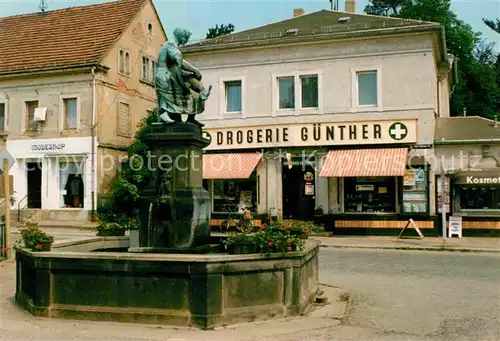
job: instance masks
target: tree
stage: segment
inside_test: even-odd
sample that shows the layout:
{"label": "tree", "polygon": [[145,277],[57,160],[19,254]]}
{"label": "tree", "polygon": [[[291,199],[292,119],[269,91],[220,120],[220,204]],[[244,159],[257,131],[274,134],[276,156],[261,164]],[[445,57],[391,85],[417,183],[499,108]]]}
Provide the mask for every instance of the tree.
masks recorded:
{"label": "tree", "polygon": [[234,31],[235,27],[231,24],[226,25],[222,24],[221,26],[216,25],[215,28],[209,28],[208,32],[206,35],[206,39],[208,39],[230,34]]}
{"label": "tree", "polygon": [[493,30],[497,32],[498,33],[500,33],[500,19],[497,18],[496,21],[485,19],[487,18],[483,18],[483,22],[489,27]]}
{"label": "tree", "polygon": [[101,215],[105,215],[111,212],[129,218],[136,218],[138,213],[136,208],[140,193],[140,188],[144,188],[149,182],[149,169],[146,167],[147,163],[148,148],[143,139],[144,135],[148,132],[148,128],[152,126],[153,123],[158,121],[158,114],[156,109],[139,123],[138,128],[133,142],[128,149],[128,161],[122,164],[117,178],[113,181],[110,195],[111,199],[110,204],[100,207],[98,210]]}
{"label": "tree", "polygon": [[458,18],[451,8],[450,0],[371,0],[364,10],[369,14],[389,16],[440,23],[445,29],[447,50],[457,58],[458,72],[458,78],[451,100],[451,115],[459,115],[463,113],[463,108],[467,108],[468,112],[478,116],[492,117],[497,112],[500,99],[500,79],[495,75],[498,75],[498,63],[491,44],[486,44],[479,33],[474,31],[471,26]]}

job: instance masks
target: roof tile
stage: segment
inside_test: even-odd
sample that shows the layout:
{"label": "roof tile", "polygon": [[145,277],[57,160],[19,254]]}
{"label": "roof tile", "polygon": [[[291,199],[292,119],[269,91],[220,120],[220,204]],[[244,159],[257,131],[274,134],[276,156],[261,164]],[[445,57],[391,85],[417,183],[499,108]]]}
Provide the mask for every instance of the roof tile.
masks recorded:
{"label": "roof tile", "polygon": [[127,27],[147,0],[121,0],[97,5],[75,7],[58,10],[13,16],[0,18],[0,74],[47,70],[97,64],[102,60],[109,49]]}

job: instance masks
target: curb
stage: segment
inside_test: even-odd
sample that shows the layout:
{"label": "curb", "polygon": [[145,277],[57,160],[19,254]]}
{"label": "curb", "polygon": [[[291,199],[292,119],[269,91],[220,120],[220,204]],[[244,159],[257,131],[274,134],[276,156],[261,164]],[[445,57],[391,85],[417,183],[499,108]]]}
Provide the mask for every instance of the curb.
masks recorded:
{"label": "curb", "polygon": [[424,247],[402,246],[375,246],[353,245],[329,245],[321,244],[320,247],[328,248],[351,249],[369,249],[376,250],[374,249],[391,250],[418,251],[427,251],[454,252],[458,252],[485,253],[500,253],[500,249],[478,248],[470,248],[448,247]]}

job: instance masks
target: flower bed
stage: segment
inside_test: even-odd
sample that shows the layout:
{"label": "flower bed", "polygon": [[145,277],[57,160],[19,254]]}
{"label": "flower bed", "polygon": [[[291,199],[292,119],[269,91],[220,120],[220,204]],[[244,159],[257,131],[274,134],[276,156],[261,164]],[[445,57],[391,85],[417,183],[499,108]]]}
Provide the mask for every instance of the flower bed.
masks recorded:
{"label": "flower bed", "polygon": [[281,222],[275,222],[271,224],[262,226],[258,230],[229,233],[227,238],[224,242],[229,253],[236,254],[265,253],[282,253],[298,251],[302,250],[306,241],[313,232],[314,224],[309,222],[295,221],[285,221]]}

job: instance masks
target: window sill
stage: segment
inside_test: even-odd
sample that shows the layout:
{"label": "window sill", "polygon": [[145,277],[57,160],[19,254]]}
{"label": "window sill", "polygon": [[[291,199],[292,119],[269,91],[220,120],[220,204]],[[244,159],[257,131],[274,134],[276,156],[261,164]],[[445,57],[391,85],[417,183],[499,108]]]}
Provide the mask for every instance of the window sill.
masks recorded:
{"label": "window sill", "polygon": [[140,83],[153,87],[155,86],[153,81],[152,81],[145,79],[141,78],[140,81]]}
{"label": "window sill", "polygon": [[133,136],[130,134],[122,134],[118,133],[117,136],[120,137],[126,138],[130,138]]}
{"label": "window sill", "polygon": [[353,113],[362,112],[368,112],[379,111],[383,111],[383,109],[381,106],[377,105],[365,105],[361,106],[357,106],[351,109]]}
{"label": "window sill", "polygon": [[124,73],[120,72],[118,72],[119,75],[127,78],[131,78],[131,75],[129,74]]}
{"label": "window sill", "polygon": [[244,118],[243,113],[241,112],[224,112],[226,113],[222,113],[222,115],[219,115],[223,118]]}

